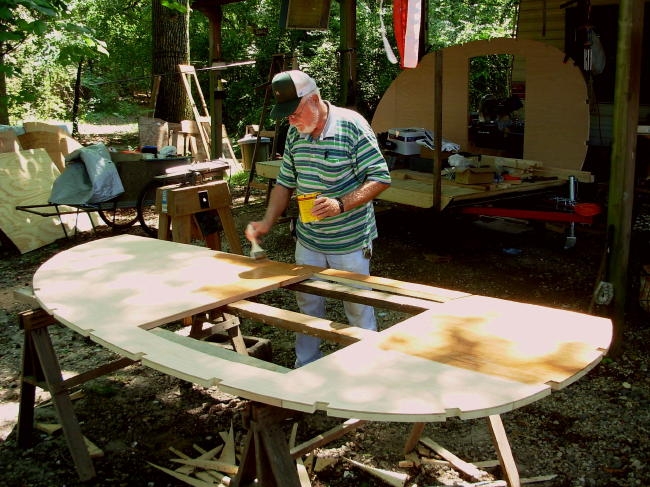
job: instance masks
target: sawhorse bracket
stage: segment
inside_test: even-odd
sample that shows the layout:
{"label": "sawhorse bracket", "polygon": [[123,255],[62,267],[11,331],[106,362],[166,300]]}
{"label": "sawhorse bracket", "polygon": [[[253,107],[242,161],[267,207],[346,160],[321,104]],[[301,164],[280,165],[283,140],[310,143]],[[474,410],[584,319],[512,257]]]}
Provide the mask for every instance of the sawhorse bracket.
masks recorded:
{"label": "sawhorse bracket", "polygon": [[220,250],[221,244],[218,231],[207,229],[200,222],[200,218],[216,211],[232,253],[243,254],[240,240],[231,210],[231,197],[226,180],[219,180],[198,185],[188,186],[174,185],[157,188],[156,205],[159,216],[158,238],[183,243],[191,243],[193,227],[200,230],[206,241],[206,245],[214,250]]}

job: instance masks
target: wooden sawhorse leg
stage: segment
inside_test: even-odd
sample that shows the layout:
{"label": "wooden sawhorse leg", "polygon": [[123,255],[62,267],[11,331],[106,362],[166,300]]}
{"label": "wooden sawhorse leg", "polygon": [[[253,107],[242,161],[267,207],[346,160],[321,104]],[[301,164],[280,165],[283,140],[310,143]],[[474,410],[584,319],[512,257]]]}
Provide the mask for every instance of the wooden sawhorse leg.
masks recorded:
{"label": "wooden sawhorse leg", "polygon": [[[200,340],[211,336],[220,332],[226,332],[230,339],[234,351],[243,355],[249,355],[240,327],[240,321],[237,316],[221,312],[218,310],[212,310],[206,316],[196,315],[188,319],[191,326],[189,336]],[[207,324],[207,328],[203,327]]]}
{"label": "wooden sawhorse leg", "polygon": [[[510,487],[520,487],[521,485],[519,474],[500,415],[491,415],[487,417],[488,427],[491,433],[498,460],[504,475],[506,483]],[[408,439],[407,439],[404,450],[405,454],[413,450],[417,444],[424,429],[425,423],[419,422],[414,424]]]}
{"label": "wooden sawhorse leg", "polygon": [[230,483],[230,487],[246,487],[255,485],[267,487],[300,487],[301,485],[295,461],[291,456],[289,446],[284,433],[280,425],[280,421],[292,416],[295,412],[272,406],[255,403],[250,403],[247,421],[248,431],[242,460],[236,476]]}
{"label": "wooden sawhorse leg", "polygon": [[123,358],[87,372],[80,374],[64,381],[48,330],[49,325],[56,324],[56,320],[42,309],[36,309],[19,314],[20,324],[24,331],[24,342],[22,366],[21,391],[17,429],[18,447],[25,448],[31,446],[34,421],[35,391],[37,384],[49,391],[65,436],[67,444],[80,480],[84,481],[95,477],[94,467],[72,405],[69,393],[70,388],[92,379],[134,363],[131,359]]}

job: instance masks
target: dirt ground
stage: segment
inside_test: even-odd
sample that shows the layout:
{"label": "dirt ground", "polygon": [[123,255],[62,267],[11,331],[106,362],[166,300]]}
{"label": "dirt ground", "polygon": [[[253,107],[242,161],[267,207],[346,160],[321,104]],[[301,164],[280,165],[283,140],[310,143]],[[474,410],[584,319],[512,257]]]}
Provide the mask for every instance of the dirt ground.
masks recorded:
{"label": "dirt ground", "polygon": [[[0,252],[0,486],[37,487],[94,485],[101,486],[182,486],[187,484],[154,467],[176,468],[174,449],[192,457],[223,443],[223,436],[232,426],[237,446],[242,447],[245,431],[241,418],[247,402],[219,391],[190,385],[142,366],[134,365],[83,384],[81,397],[73,403],[84,435],[102,450],[104,455],[94,460],[97,477],[86,484],[79,481],[62,435],[34,431],[32,448],[17,448],[15,423],[19,404],[22,337],[16,314],[29,307],[14,300],[13,290],[30,285],[33,272],[53,254],[88,240],[115,235],[108,227],[103,227],[22,255],[4,245]],[[566,228],[499,219],[478,219],[403,207],[380,207],[376,207],[380,236],[375,245],[372,274],[489,296],[602,315],[609,313],[607,307],[591,303],[605,241],[602,220],[591,226],[577,226],[575,247],[565,250]],[[622,355],[608,358],[575,384],[542,400],[502,416],[521,476],[542,487],[650,486],[650,384],[647,347],[650,332],[647,313],[638,305],[639,270],[650,243],[650,233],[643,227],[633,232],[630,288],[631,300]],[[399,467],[410,425],[397,423],[370,423],[316,450],[308,463],[312,486],[375,486],[388,485],[345,459],[407,475],[406,486],[471,485],[470,479],[429,451],[422,450],[418,457],[438,460],[407,467]],[[475,462],[496,459],[485,420],[453,420],[427,425],[423,433],[465,461]],[[108,351],[65,328],[54,325],[50,332],[65,376],[73,375],[116,358]],[[287,366],[293,364],[293,334],[244,321],[244,333],[270,339],[274,362]],[[263,243],[271,259],[291,262],[293,243],[288,223],[278,225]],[[324,416],[296,414],[298,442],[311,438],[341,422]],[[264,212],[262,193],[254,192],[255,200],[245,206],[236,192],[234,213],[245,251],[250,248],[243,238],[244,225]],[[44,424],[58,421],[45,391],[38,390],[36,420]],[[275,292],[267,298],[272,305],[295,309],[291,293]],[[377,310],[381,328],[399,317],[384,310]],[[331,319],[345,321],[340,304],[331,302]],[[484,467],[488,479],[503,479],[498,467]],[[127,233],[144,235],[136,223]]]}

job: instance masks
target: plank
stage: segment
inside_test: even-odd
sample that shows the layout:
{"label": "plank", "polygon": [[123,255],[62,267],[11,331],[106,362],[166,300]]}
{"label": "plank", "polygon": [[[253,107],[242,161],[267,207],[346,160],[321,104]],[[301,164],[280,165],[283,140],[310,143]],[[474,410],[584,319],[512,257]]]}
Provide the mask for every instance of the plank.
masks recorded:
{"label": "plank", "polygon": [[19,152],[22,148],[18,140],[18,137],[16,133],[13,129],[9,129],[5,130],[0,130],[0,153],[11,152]]}
{"label": "plank", "polygon": [[203,480],[196,478],[190,476],[185,474],[179,473],[173,470],[158,465],[151,462],[146,462],[150,465],[157,469],[162,471],[175,478],[184,482],[185,483],[194,487],[214,487],[216,484],[212,482],[207,482]]}
{"label": "plank", "polygon": [[468,296],[470,295],[465,292],[446,289],[428,285],[401,281],[384,277],[374,276],[368,276],[351,272],[328,268],[317,272],[314,276],[337,282],[359,286],[360,285],[366,286],[370,288],[388,292],[399,295],[415,297],[436,302],[443,302]]}
{"label": "plank", "polygon": [[382,309],[388,309],[412,314],[416,314],[424,310],[432,308],[436,306],[436,302],[422,299],[363,289],[355,288],[351,286],[323,281],[317,280],[309,280],[288,286],[291,290],[324,296],[329,298],[365,304]]}
{"label": "plank", "polygon": [[218,459],[220,461],[229,464],[236,464],[235,440],[234,435],[234,428],[232,422],[228,432],[225,436],[224,441],[224,447],[222,452]]}
{"label": "plank", "polygon": [[343,456],[346,461],[372,475],[387,484],[394,487],[403,487],[408,479],[408,475],[404,473],[391,471],[370,466]]}
{"label": "plank", "polygon": [[45,149],[48,154],[61,173],[65,170],[65,156],[82,147],[80,143],[66,134],[62,129],[57,131],[29,131],[17,137],[23,150],[34,149]]}
{"label": "plank", "polygon": [[498,415],[490,415],[488,418],[488,423],[499,461],[507,482],[510,487],[520,487],[520,482],[517,467],[513,457],[509,442],[500,416]]}
{"label": "plank", "polygon": [[351,418],[340,424],[298,445],[290,443],[290,453],[293,458],[299,458],[315,449],[325,445],[364,425],[367,421]]}
{"label": "plank", "polygon": [[185,465],[189,465],[191,466],[198,467],[209,470],[215,470],[231,475],[235,475],[239,468],[235,465],[224,462],[217,460],[191,459],[184,459],[172,459],[171,461]]}
{"label": "plank", "polygon": [[[55,255],[38,269],[34,277],[34,293],[41,306],[59,321],[122,356],[138,358],[142,364],[167,374],[261,403],[310,413],[320,409],[330,416],[366,420],[417,422],[444,421],[451,416],[469,419],[504,413],[531,403],[576,380],[597,364],[611,342],[611,320],[562,310],[478,296],[451,294],[457,298],[434,303],[433,307],[377,333],[334,327],[324,322],[332,336],[363,332],[365,339],[348,338],[350,344],[306,366],[283,373],[242,363],[236,354],[226,359],[168,340],[148,330],[169,322],[243,301],[264,292],[311,279],[326,269],[249,258],[195,246],[127,235],[91,241]],[[239,307],[259,316],[270,314],[278,322],[295,319],[302,326],[309,325],[302,316],[287,315],[286,311],[240,303]],[[359,280],[349,293],[364,291],[367,283]],[[399,287],[398,282],[379,281],[380,285]],[[342,279],[352,279],[351,274],[341,274]]]}
{"label": "plank", "polygon": [[420,440],[421,443],[433,451],[451,464],[455,468],[475,480],[480,480],[485,474],[485,472],[479,469],[474,465],[464,461],[435,441],[428,437],[422,437]]}
{"label": "plank", "polygon": [[318,318],[287,310],[277,308],[260,303],[242,300],[227,305],[226,308],[229,312],[281,328],[296,332],[310,335],[344,345],[355,343],[365,337],[374,337],[376,332],[345,324]]}

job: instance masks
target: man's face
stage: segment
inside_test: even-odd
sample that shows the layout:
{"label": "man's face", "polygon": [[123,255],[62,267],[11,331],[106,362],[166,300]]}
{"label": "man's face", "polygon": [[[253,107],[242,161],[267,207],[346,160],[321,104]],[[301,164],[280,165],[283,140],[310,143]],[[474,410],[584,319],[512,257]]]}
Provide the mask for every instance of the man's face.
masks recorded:
{"label": "man's face", "polygon": [[308,96],[303,98],[295,111],[290,115],[288,117],[290,124],[296,127],[301,134],[311,134],[316,128],[318,121],[318,112],[316,108],[315,100],[315,96]]}

